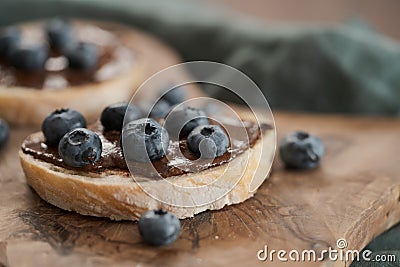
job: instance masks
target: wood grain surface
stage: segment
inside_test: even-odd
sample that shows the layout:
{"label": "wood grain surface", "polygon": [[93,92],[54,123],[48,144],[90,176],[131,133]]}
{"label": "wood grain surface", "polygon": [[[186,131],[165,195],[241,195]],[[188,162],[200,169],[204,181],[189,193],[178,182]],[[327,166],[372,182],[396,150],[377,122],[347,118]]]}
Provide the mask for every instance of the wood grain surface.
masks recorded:
{"label": "wood grain surface", "polygon": [[349,118],[333,116],[318,116],[277,113],[275,118],[279,137],[293,130],[300,129],[319,135],[326,143],[327,153],[319,169],[306,171],[293,171],[285,170],[279,160],[275,161],[271,177],[262,186],[255,197],[243,203],[212,212],[204,212],[190,219],[182,220],[182,230],[179,239],[170,246],[159,248],[149,247],[141,242],[136,222],[115,222],[107,219],[87,217],[59,209],[44,202],[26,185],[17,154],[21,141],[34,129],[22,128],[12,130],[10,143],[0,154],[0,263],[4,266],[205,266],[349,266],[349,262],[323,262],[305,263],[259,262],[256,253],[266,245],[274,250],[311,249],[321,251],[330,247],[336,248],[336,240],[343,237],[348,241],[348,249],[361,249],[376,236],[400,220],[400,148],[399,144],[400,120],[369,118]]}

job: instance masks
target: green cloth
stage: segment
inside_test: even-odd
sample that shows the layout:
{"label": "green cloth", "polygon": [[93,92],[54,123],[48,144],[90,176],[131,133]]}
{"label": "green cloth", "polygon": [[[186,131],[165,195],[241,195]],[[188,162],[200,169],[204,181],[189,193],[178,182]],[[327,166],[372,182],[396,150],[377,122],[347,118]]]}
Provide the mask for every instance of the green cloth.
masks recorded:
{"label": "green cloth", "polygon": [[395,255],[396,261],[386,262],[376,262],[368,261],[368,262],[360,260],[359,262],[353,262],[350,267],[396,267],[400,266],[400,223],[398,225],[392,228],[383,234],[374,239],[365,249],[367,249],[373,252],[371,256],[368,257],[373,260],[378,254],[381,260],[383,255]]}
{"label": "green cloth", "polygon": [[[318,112],[332,112],[389,115],[400,115],[400,44],[379,34],[357,21],[333,27],[311,26],[306,27],[290,26],[267,26],[258,21],[225,13],[188,0],[141,0],[49,0],[45,1],[21,0],[0,0],[0,25],[6,25],[15,22],[59,15],[114,20],[134,25],[156,35],[177,49],[185,60],[207,60],[225,63],[241,70],[256,82],[265,94],[274,109],[298,110]],[[368,247],[378,254],[393,250],[400,262],[400,226],[397,226],[372,242]],[[371,263],[355,263],[351,266],[400,266],[396,264]],[[214,91],[215,96],[225,98],[222,94]]]}
{"label": "green cloth", "polygon": [[[398,43],[354,23],[333,27],[323,27],[267,26],[256,20],[240,18],[238,14],[227,14],[192,1],[178,0],[161,1],[157,0],[140,1],[136,0],[51,0],[43,1],[1,0],[0,5],[0,24],[4,25],[12,22],[59,15],[116,20],[135,25],[156,35],[178,49],[185,60],[208,60],[226,63],[241,70],[254,80],[263,91],[274,109],[301,110],[316,112],[330,112],[393,115],[400,115],[400,47]],[[225,94],[214,94],[222,98]]]}

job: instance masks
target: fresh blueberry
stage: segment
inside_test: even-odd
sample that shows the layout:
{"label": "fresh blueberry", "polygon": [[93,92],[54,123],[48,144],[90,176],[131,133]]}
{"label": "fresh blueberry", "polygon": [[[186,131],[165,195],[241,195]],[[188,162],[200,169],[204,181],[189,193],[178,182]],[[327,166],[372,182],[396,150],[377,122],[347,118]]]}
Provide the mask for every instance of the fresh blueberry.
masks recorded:
{"label": "fresh blueberry", "polygon": [[324,145],[322,140],[305,132],[297,131],[290,134],[283,138],[281,142],[279,147],[280,153],[280,157],[287,167],[291,168],[304,169],[308,169],[315,168],[319,163],[324,153]]}
{"label": "fresh blueberry", "polygon": [[2,30],[1,29],[0,36],[0,57],[9,57],[13,49],[15,49],[20,43],[21,38],[21,34],[19,29],[15,27],[9,27]]}
{"label": "fresh blueberry", "polygon": [[100,119],[105,131],[113,131],[111,130],[121,131],[123,126],[124,121],[124,117],[127,116],[126,120],[131,121],[139,119],[142,115],[140,110],[136,106],[125,103],[117,103],[109,106],[104,109],[101,115]]}
{"label": "fresh blueberry", "polygon": [[175,108],[170,111],[166,118],[165,122],[165,126],[172,138],[177,139],[182,137],[186,137],[192,130],[198,126],[203,125],[208,125],[209,123],[206,114],[202,110],[190,107],[184,106],[183,105]]}
{"label": "fresh blueberry", "polygon": [[62,51],[66,49],[72,45],[74,41],[72,28],[70,24],[67,20],[60,18],[53,18],[46,23],[45,28],[50,46],[55,49],[59,51]]}
{"label": "fresh blueberry", "polygon": [[227,135],[221,127],[217,125],[201,125],[192,130],[187,139],[187,144],[191,152],[197,156],[201,158],[210,159],[223,155],[227,150],[229,146],[229,140]]}
{"label": "fresh blueberry", "polygon": [[171,109],[171,107],[170,103],[162,99],[160,99],[153,107],[151,111],[149,116],[152,118],[163,118],[168,114]]}
{"label": "fresh blueberry", "polygon": [[158,123],[152,119],[146,118],[128,122],[130,123],[125,124],[122,133],[123,152],[126,159],[138,162],[148,162],[162,158],[166,154],[169,144],[169,136],[167,131]]}
{"label": "fresh blueberry", "polygon": [[37,45],[33,46],[28,46],[24,47],[24,46],[13,49],[10,55],[9,60],[11,65],[18,69],[29,72],[32,72],[44,70],[45,64],[49,56],[48,46],[43,45]]}
{"label": "fresh blueberry", "polygon": [[99,59],[99,53],[98,49],[96,45],[89,43],[81,42],[66,50],[65,56],[68,58],[69,68],[76,70],[89,70],[95,68],[98,63]]}
{"label": "fresh blueberry", "polygon": [[173,214],[164,210],[161,209],[157,210],[152,210],[147,212],[142,215],[138,223],[139,229],[140,234],[145,242],[151,245],[155,246],[159,246],[168,245],[174,242],[178,238],[181,226],[179,219]]}
{"label": "fresh blueberry", "polygon": [[9,138],[9,127],[7,123],[4,120],[0,119],[0,148],[4,147],[6,144]]}
{"label": "fresh blueberry", "polygon": [[62,137],[68,132],[76,128],[82,128],[86,127],[86,122],[82,114],[77,111],[69,109],[60,109],[53,112],[46,117],[42,124],[42,131],[46,139],[46,143],[51,146],[57,145]]}
{"label": "fresh blueberry", "polygon": [[64,135],[60,142],[58,147],[58,151],[60,156],[63,160],[66,165],[73,167],[82,167],[96,162],[100,159],[102,151],[102,143],[100,137],[95,133],[85,128],[76,128]]}
{"label": "fresh blueberry", "polygon": [[185,98],[185,88],[184,86],[180,86],[175,88],[167,90],[164,90],[160,93],[162,94],[161,98],[169,103],[171,104],[169,105],[175,105],[183,102]]}

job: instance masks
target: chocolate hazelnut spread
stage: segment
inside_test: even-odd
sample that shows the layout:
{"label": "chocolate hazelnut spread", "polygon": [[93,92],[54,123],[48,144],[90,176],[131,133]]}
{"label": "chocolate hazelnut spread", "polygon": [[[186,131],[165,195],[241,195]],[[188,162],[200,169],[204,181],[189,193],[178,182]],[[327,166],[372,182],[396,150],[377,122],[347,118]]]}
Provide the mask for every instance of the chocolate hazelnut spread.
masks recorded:
{"label": "chocolate hazelnut spread", "polygon": [[[197,172],[223,164],[230,161],[254,145],[260,137],[261,133],[272,127],[266,124],[262,124],[260,129],[258,124],[250,122],[244,122],[245,130],[247,134],[246,140],[241,140],[235,139],[235,131],[239,130],[237,125],[224,125],[231,137],[230,147],[226,153],[216,158],[211,162],[203,162],[196,161],[197,157],[188,149],[185,139],[178,141],[171,141],[168,151],[166,156],[158,160],[151,162],[152,170],[158,171],[157,175],[151,173],[148,163],[138,163],[133,167],[134,171],[146,177],[158,176],[167,177],[181,175],[187,173]],[[80,170],[86,172],[101,172],[107,170],[114,170],[121,171],[122,175],[131,176],[122,152],[120,144],[120,133],[116,131],[105,132],[99,122],[88,128],[100,135],[102,141],[103,149],[101,159],[95,163],[81,168],[72,168],[64,164],[58,153],[57,147],[51,147],[46,145],[43,135],[36,135],[28,137],[22,145],[22,151],[27,154],[31,155],[35,158],[69,169]]]}
{"label": "chocolate hazelnut spread", "polygon": [[[96,83],[117,77],[130,69],[134,63],[134,55],[123,35],[124,31],[119,30],[112,27],[101,26],[94,23],[77,22],[73,22],[74,34],[76,41],[82,41],[92,43],[98,47],[100,54],[98,63],[95,69],[88,71],[81,71],[68,69],[66,58],[55,51],[51,51],[51,57],[47,60],[45,68],[43,71],[31,73],[18,70],[10,66],[4,58],[0,58],[0,87],[23,87],[41,89],[60,89],[92,83]],[[22,43],[32,45],[45,43],[46,39],[45,33],[43,29],[43,23],[30,23],[32,24],[21,25]]]}

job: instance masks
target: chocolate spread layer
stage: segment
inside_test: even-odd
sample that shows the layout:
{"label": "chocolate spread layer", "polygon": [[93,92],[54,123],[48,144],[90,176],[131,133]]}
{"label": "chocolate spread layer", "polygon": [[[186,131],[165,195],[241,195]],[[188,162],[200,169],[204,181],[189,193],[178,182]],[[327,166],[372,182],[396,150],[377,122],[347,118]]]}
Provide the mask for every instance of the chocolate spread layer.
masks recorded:
{"label": "chocolate spread layer", "polygon": [[[100,82],[117,77],[127,71],[133,66],[134,60],[133,52],[128,46],[128,41],[124,36],[124,32],[117,29],[101,27],[94,24],[80,22],[76,22],[72,24],[74,31],[74,37],[76,41],[82,41],[92,43],[96,45],[99,51],[99,59],[98,64],[95,69],[89,71],[73,70],[68,68],[67,59],[55,51],[50,51],[50,56],[43,71],[35,72],[26,72],[16,69],[8,64],[6,59],[0,57],[0,86],[7,87],[24,87],[40,89],[62,89],[68,87]],[[21,26],[21,40],[22,44],[31,45],[39,45],[46,42],[46,34],[43,29],[43,23],[32,23]]]}
{"label": "chocolate spread layer", "polygon": [[[263,132],[271,127],[265,124],[260,127],[255,123],[244,122],[244,127],[236,125],[223,125],[231,137],[230,147],[226,153],[210,161],[203,161],[198,159],[188,148],[186,144],[186,139],[171,142],[166,156],[150,163],[138,163],[130,164],[130,170],[147,177],[159,176],[168,177],[197,172],[223,164],[228,162],[244,152],[255,144]],[[73,168],[64,164],[58,153],[58,148],[46,145],[43,135],[36,135],[28,137],[22,144],[22,151],[27,154],[31,155],[35,158],[59,166],[69,169],[78,170],[86,172],[101,172],[107,170],[116,170],[126,174],[126,176],[131,176],[122,152],[120,144],[120,133],[116,131],[105,132],[99,122],[88,128],[97,133],[101,137],[103,148],[100,160],[93,164],[80,168]],[[243,140],[243,132],[246,136]],[[157,171],[157,175],[153,172]]]}

